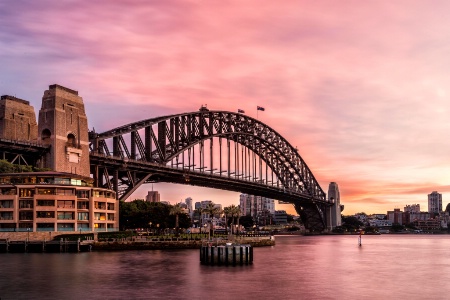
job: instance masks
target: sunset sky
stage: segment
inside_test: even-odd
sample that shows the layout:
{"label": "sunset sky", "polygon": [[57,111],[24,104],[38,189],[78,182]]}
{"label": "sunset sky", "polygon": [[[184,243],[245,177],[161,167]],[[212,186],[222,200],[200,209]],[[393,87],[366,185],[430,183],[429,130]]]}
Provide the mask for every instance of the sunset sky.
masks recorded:
{"label": "sunset sky", "polygon": [[[42,95],[49,85],[56,83],[78,91],[85,103],[90,127],[100,132],[135,121],[168,114],[195,111],[203,104],[214,110],[236,111],[243,108],[249,116],[256,117],[256,105],[266,108],[258,118],[284,136],[300,153],[325,191],[332,180],[338,183],[345,215],[358,212],[381,213],[410,204],[419,203],[423,211],[427,210],[427,194],[437,191],[443,194],[443,207],[450,201],[450,48],[450,2],[446,1],[374,1],[293,1],[245,0],[205,1],[139,0],[117,1],[14,0],[0,2],[0,92],[30,101],[37,113],[40,107]],[[210,200],[223,205],[238,204],[239,193],[183,186],[155,184],[154,189],[160,191],[162,199],[174,203],[191,196],[195,201]],[[151,186],[146,185],[133,194],[132,198],[143,198]],[[278,204],[277,209],[287,208]]]}

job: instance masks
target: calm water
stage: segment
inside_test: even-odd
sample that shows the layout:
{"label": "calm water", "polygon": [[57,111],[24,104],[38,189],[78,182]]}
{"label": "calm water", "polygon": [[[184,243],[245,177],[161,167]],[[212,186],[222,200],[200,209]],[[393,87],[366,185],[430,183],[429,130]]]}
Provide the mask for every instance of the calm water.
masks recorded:
{"label": "calm water", "polygon": [[99,252],[72,254],[0,254],[0,300],[11,299],[241,299],[397,299],[450,299],[450,236],[416,235],[383,235],[378,236],[363,236],[361,248],[357,244],[357,236],[276,237],[276,247],[254,248],[254,264],[250,266],[229,267],[203,266],[199,264],[199,250],[117,252],[107,253]]}

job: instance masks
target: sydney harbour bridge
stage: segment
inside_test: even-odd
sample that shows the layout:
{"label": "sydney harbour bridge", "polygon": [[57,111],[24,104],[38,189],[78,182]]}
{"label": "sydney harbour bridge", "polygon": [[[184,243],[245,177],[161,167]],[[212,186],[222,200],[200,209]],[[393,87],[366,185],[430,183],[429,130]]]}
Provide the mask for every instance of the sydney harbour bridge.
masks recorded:
{"label": "sydney harbour bridge", "polygon": [[296,149],[284,138],[273,129],[261,122],[243,114],[224,111],[213,111],[202,107],[199,111],[153,118],[129,124],[101,133],[89,132],[91,172],[97,185],[107,187],[116,191],[120,199],[127,199],[141,184],[153,182],[167,182],[214,188],[246,193],[293,203],[307,229],[321,231],[327,227],[326,211],[333,205],[328,199],[312,173]]}
{"label": "sydney harbour bridge", "polygon": [[[198,111],[158,117],[135,122],[103,132],[88,131],[87,121],[83,121],[85,125],[77,125],[78,134],[68,133],[65,150],[70,160],[83,152],[82,144],[88,144],[89,160],[90,170],[82,171],[94,178],[94,186],[115,190],[118,200],[125,200],[144,183],[167,182],[220,189],[250,194],[292,203],[307,229],[320,232],[331,227],[331,210],[336,211],[336,203],[327,197],[296,148],[272,128],[260,121],[244,114],[225,111],[216,111],[201,107]],[[53,123],[48,123],[47,116],[49,101],[44,94],[43,107],[40,112],[40,123],[44,124],[37,139],[42,143],[24,142],[19,140],[0,138],[0,151],[5,159],[15,163],[20,163],[20,159],[27,159],[31,164],[35,164],[51,151],[51,145],[45,143],[46,136],[60,138],[65,132],[58,134],[58,116]],[[46,93],[56,93],[56,100],[61,98],[74,99],[76,105],[82,105],[78,92],[53,84]],[[63,110],[53,108],[56,116],[64,110],[66,120],[61,124],[67,124],[70,111],[70,122],[75,111],[73,105],[63,105]],[[45,127],[45,123],[54,124],[53,133]],[[76,110],[81,111],[85,109],[81,106]],[[58,164],[56,158],[54,170]],[[84,134],[86,142],[82,143]],[[10,98],[15,101],[24,100]]]}

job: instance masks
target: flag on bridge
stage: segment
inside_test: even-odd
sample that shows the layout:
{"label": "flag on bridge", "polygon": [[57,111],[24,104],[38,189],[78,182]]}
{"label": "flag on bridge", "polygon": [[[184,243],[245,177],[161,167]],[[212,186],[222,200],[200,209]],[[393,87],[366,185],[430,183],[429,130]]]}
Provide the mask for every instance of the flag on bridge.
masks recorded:
{"label": "flag on bridge", "polygon": [[257,106],[257,110],[264,111],[265,111],[265,108],[260,106]]}
{"label": "flag on bridge", "polygon": [[245,113],[245,111],[241,109],[238,109],[238,113]]}

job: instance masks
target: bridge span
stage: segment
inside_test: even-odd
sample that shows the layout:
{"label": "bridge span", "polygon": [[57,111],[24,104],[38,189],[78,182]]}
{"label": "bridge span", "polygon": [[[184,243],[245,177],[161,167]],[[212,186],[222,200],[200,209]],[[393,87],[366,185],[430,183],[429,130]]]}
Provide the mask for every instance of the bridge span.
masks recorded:
{"label": "bridge span", "polygon": [[116,190],[119,199],[127,199],[141,184],[153,182],[167,182],[215,188],[257,195],[292,203],[308,229],[322,232],[328,224],[327,212],[334,204],[332,200],[328,199],[312,173],[296,149],[276,131],[260,121],[243,114],[224,111],[213,111],[202,107],[199,111],[153,118],[129,124],[101,133],[89,132],[91,169],[96,185]]}

